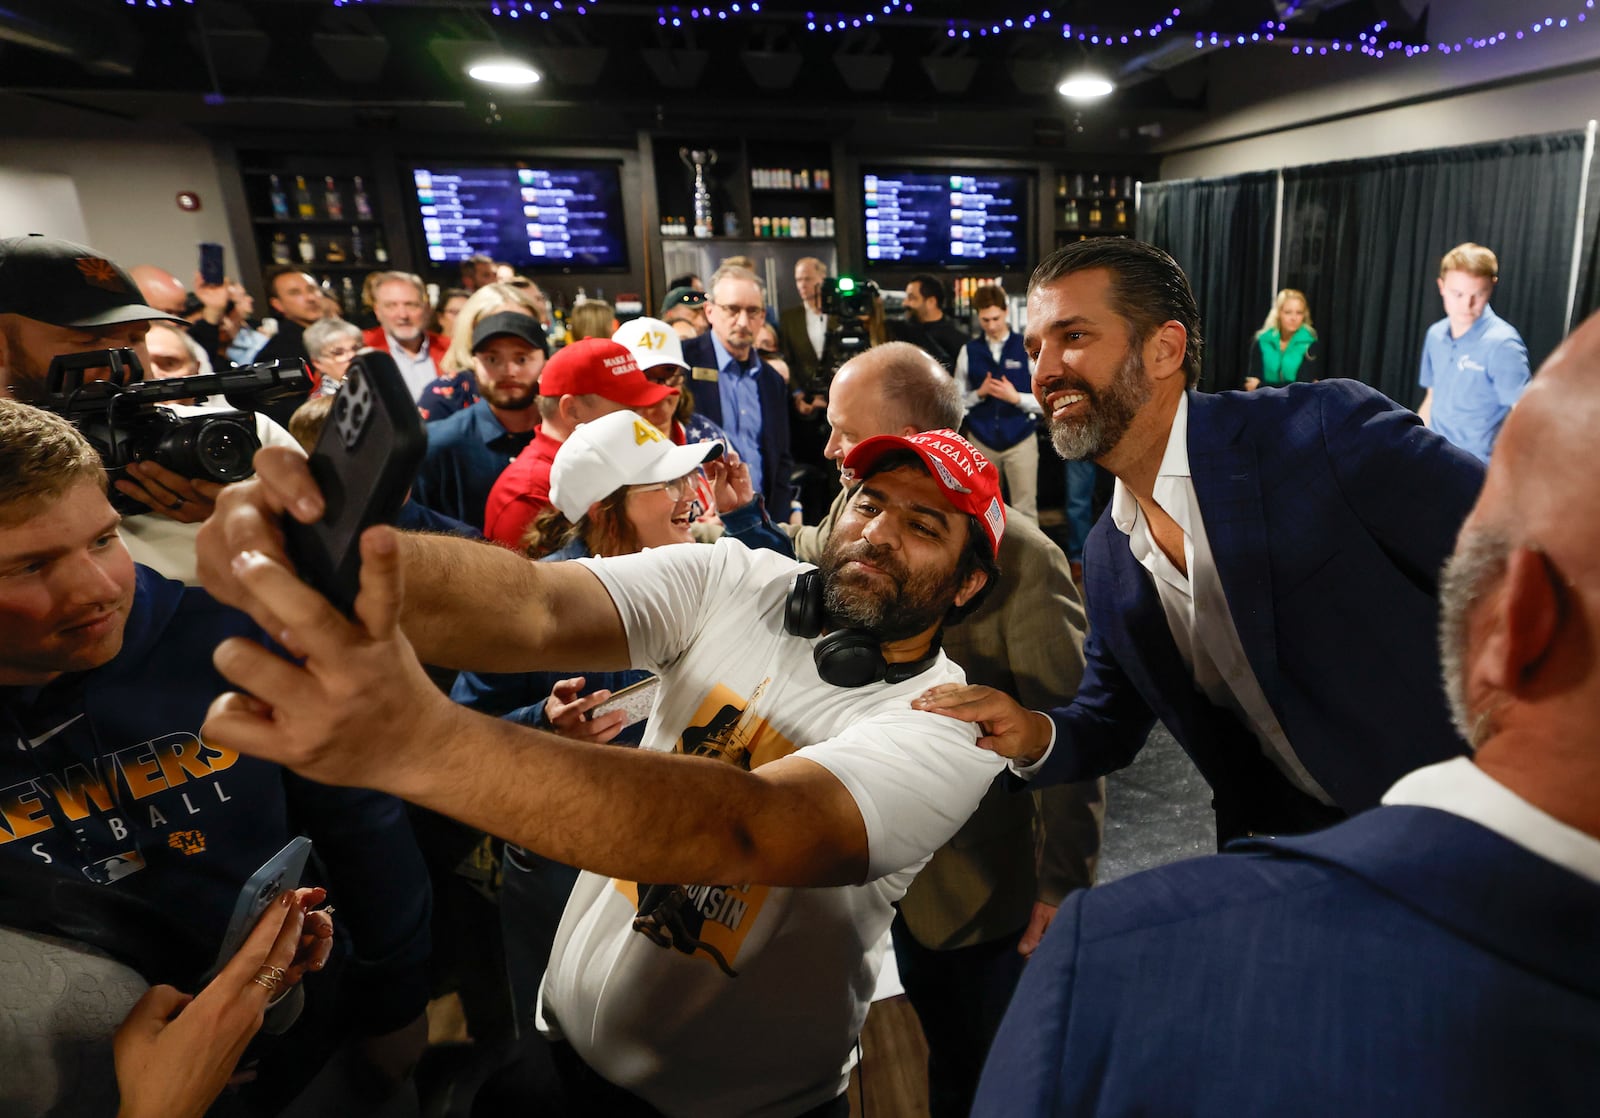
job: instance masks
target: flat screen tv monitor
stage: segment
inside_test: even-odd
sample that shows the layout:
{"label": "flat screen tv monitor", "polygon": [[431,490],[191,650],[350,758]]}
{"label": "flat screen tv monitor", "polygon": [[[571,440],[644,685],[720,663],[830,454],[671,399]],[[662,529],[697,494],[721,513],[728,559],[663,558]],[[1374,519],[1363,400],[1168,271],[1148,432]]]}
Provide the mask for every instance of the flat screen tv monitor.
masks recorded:
{"label": "flat screen tv monitor", "polygon": [[862,169],[862,183],[864,247],[869,264],[950,269],[974,268],[1019,271],[1027,269],[1032,238],[1033,176],[1020,172],[977,170],[946,171],[889,167]]}
{"label": "flat screen tv monitor", "polygon": [[556,271],[624,271],[629,266],[619,164],[612,162],[557,162],[477,163],[412,161],[411,180],[427,259],[434,267],[449,268],[477,253],[521,269]]}

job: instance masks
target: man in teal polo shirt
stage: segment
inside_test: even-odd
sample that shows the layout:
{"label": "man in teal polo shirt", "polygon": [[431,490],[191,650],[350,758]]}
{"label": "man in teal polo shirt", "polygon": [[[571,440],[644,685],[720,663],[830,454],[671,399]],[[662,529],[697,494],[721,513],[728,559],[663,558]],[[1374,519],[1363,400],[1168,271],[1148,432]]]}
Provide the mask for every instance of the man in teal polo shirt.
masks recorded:
{"label": "man in teal polo shirt", "polygon": [[1442,258],[1438,283],[1447,316],[1429,328],[1425,338],[1419,382],[1428,391],[1417,412],[1424,422],[1452,443],[1487,462],[1501,426],[1530,379],[1527,349],[1518,331],[1494,312],[1488,302],[1498,281],[1498,261],[1492,250],[1470,242],[1456,246]]}

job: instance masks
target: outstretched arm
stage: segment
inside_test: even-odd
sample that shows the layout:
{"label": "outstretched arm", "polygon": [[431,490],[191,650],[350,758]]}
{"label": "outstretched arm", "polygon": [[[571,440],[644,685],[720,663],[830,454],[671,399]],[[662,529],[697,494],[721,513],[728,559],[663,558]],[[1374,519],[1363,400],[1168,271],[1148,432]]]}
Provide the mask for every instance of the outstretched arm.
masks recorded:
{"label": "outstretched arm", "polygon": [[411,566],[391,531],[376,527],[363,538],[362,590],[351,622],[278,562],[256,552],[242,556],[230,568],[240,596],[263,625],[275,622],[285,645],[305,656],[298,664],[242,638],[224,642],[214,654],[219,671],[251,694],[229,693],[214,702],[203,730],[207,740],[282,763],[314,780],[386,790],[566,863],[631,880],[689,882],[744,881],[792,886],[860,883],[868,869],[867,827],[852,795],[827,768],[795,755],[748,772],[714,760],[645,751],[598,748],[462,710],[431,686],[399,624],[402,565]]}
{"label": "outstretched arm", "polygon": [[[627,638],[614,605],[600,581],[578,564],[535,564],[502,548],[447,536],[389,535],[406,579],[405,607],[399,623],[425,662],[446,668],[504,672],[549,669],[616,669],[628,666]],[[226,488],[197,541],[198,569],[206,589],[219,600],[250,612],[276,638],[285,627],[234,573],[234,560],[244,554],[258,554],[288,567],[281,522],[286,514],[310,524],[322,516],[324,503],[304,458],[283,448],[266,448],[256,454],[256,478]]]}

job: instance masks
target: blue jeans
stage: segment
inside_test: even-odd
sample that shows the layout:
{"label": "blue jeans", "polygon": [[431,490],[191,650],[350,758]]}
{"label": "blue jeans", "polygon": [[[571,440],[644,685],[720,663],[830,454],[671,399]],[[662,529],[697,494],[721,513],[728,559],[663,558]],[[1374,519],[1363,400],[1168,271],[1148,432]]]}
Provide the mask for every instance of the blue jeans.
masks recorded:
{"label": "blue jeans", "polygon": [[1093,504],[1097,468],[1092,461],[1065,461],[1065,513],[1068,526],[1068,559],[1081,563],[1087,538],[1094,521]]}
{"label": "blue jeans", "polygon": [[500,913],[512,1003],[519,1035],[531,1032],[538,1001],[538,992],[564,908],[580,871],[534,854],[508,843],[503,856],[503,882],[500,897]]}

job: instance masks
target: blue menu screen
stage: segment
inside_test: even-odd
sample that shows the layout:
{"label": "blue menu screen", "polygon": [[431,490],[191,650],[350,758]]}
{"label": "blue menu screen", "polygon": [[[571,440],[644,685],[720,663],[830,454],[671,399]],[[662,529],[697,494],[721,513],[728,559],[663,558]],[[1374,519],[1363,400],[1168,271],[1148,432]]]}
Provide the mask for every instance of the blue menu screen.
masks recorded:
{"label": "blue menu screen", "polygon": [[619,170],[616,164],[559,166],[445,166],[413,167],[412,176],[427,258],[435,266],[446,266],[480,253],[517,267],[577,270],[627,268],[628,255]]}
{"label": "blue menu screen", "polygon": [[892,265],[954,267],[977,266],[1024,270],[1032,238],[1029,219],[1032,179],[1028,174],[992,172],[944,172],[897,170],[864,170],[862,186],[865,255],[870,262]]}

